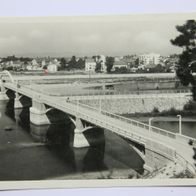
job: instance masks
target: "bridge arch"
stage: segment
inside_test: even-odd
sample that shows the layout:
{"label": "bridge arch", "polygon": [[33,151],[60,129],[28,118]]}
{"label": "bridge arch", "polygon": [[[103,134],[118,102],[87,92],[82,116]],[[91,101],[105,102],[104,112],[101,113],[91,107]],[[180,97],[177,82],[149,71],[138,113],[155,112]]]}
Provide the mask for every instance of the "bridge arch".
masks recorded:
{"label": "bridge arch", "polygon": [[3,78],[3,74],[4,74],[8,75],[12,83],[14,83],[14,79],[10,72],[7,70],[5,70],[1,73],[3,73],[1,76],[1,81]]}

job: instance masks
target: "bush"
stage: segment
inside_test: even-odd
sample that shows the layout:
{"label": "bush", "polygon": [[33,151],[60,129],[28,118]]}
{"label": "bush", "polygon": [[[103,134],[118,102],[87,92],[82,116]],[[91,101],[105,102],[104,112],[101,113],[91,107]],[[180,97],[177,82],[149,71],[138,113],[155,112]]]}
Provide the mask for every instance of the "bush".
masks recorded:
{"label": "bush", "polygon": [[156,113],[155,114],[159,113],[159,111],[157,107],[154,107],[153,111],[152,109],[152,113]]}
{"label": "bush", "polygon": [[196,102],[191,100],[186,104],[185,104],[183,109],[187,111],[196,111]]}
{"label": "bush", "polygon": [[170,115],[176,115],[180,112],[179,111],[172,107],[169,111],[168,111]]}

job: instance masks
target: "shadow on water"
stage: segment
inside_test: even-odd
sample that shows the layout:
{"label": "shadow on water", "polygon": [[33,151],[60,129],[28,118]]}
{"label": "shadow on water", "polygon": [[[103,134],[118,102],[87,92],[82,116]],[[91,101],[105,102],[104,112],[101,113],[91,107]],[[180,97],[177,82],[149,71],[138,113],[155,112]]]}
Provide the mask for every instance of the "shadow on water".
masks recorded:
{"label": "shadow on water", "polygon": [[14,99],[9,99],[6,105],[6,107],[5,114],[13,120],[15,120],[14,105]]}
{"label": "shadow on water", "polygon": [[[105,148],[105,138],[104,131],[102,128],[94,127],[95,128],[88,129],[88,130],[84,132],[84,135],[88,141],[90,145],[90,147],[83,150],[83,154],[85,151],[85,155],[83,159],[82,160],[82,166],[83,166],[81,170],[83,172],[96,171],[100,171],[107,170],[108,168],[104,162]],[[76,149],[74,150],[75,156],[75,160],[79,160],[81,149]],[[77,163],[77,162],[78,161],[74,162]]]}

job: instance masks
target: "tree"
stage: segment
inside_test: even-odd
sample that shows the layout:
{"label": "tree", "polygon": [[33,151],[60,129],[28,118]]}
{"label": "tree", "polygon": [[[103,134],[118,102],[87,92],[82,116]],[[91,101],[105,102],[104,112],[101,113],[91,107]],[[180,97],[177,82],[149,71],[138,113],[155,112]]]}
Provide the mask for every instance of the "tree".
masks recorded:
{"label": "tree", "polygon": [[176,72],[180,80],[183,85],[187,86],[191,83],[192,89],[193,100],[196,101],[196,80],[193,75],[192,73],[195,69],[196,63],[196,21],[194,20],[187,20],[184,25],[176,26],[177,31],[180,33],[176,38],[171,40],[171,43],[176,46],[182,47],[183,50],[179,57],[179,65]]}
{"label": "tree", "polygon": [[112,69],[114,62],[114,57],[106,57],[106,63],[105,63],[107,68],[107,72],[110,73]]}
{"label": "tree", "polygon": [[128,69],[126,67],[122,67],[118,68],[118,66],[115,70],[115,73],[121,73],[119,74],[124,73],[128,73]]}
{"label": "tree", "polygon": [[101,72],[101,67],[102,61],[97,61],[96,63],[95,72]]}
{"label": "tree", "polygon": [[60,61],[60,70],[65,70],[66,68],[66,62],[65,58],[61,58]]}
{"label": "tree", "polygon": [[75,68],[76,68],[77,60],[76,62],[76,57],[74,56],[73,55],[71,59],[68,64],[68,65],[70,69]]}
{"label": "tree", "polygon": [[139,58],[136,58],[135,63],[136,66],[139,66]]}
{"label": "tree", "polygon": [[85,61],[81,58],[80,57],[76,64],[76,67],[79,69],[83,69],[85,66]]}

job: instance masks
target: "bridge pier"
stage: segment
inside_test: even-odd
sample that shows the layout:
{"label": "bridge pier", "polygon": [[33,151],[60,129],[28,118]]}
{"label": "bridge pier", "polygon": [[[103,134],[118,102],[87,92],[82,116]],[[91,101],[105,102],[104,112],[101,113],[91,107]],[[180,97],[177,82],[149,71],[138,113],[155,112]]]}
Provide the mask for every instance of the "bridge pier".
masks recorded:
{"label": "bridge pier", "polygon": [[81,119],[78,117],[77,116],[75,120],[74,120],[71,118],[70,118],[73,123],[74,123],[75,127],[74,132],[74,136],[73,147],[80,148],[87,147],[91,146],[90,145],[88,141],[84,135],[83,132],[89,128],[87,127],[85,128],[82,123]]}
{"label": "bridge pier", "polygon": [[23,108],[23,106],[20,100],[22,96],[21,94],[20,96],[18,92],[15,92],[14,106],[15,109]]}
{"label": "bridge pier", "polygon": [[36,100],[37,101],[33,100],[32,101],[32,107],[30,109],[30,122],[36,125],[44,125],[51,124],[49,118],[48,120],[47,114],[46,116],[47,110],[45,104]]}

